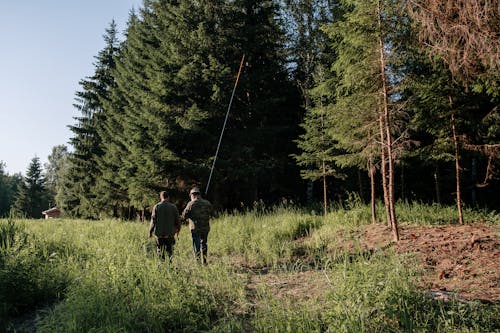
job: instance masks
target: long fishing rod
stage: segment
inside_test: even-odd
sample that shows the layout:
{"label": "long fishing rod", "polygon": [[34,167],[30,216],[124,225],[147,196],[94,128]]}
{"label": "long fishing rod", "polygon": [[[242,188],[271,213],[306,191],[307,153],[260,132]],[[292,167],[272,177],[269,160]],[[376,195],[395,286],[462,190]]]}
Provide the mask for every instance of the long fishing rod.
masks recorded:
{"label": "long fishing rod", "polygon": [[215,155],[213,163],[211,169],[205,192],[205,195],[207,195],[211,180],[213,172],[219,151],[223,135],[226,125],[231,107],[234,96],[239,79],[243,65],[245,56],[245,54],[243,54],[240,65],[235,82],[230,100],[228,107],[223,125],[220,136]]}

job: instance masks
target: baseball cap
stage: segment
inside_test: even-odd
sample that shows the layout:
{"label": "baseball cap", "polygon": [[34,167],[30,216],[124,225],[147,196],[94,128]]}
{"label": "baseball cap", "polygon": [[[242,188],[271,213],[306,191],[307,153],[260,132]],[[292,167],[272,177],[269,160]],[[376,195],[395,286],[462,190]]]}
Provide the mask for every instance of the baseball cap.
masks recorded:
{"label": "baseball cap", "polygon": [[199,188],[198,187],[194,187],[190,190],[190,194],[199,194],[201,193]]}

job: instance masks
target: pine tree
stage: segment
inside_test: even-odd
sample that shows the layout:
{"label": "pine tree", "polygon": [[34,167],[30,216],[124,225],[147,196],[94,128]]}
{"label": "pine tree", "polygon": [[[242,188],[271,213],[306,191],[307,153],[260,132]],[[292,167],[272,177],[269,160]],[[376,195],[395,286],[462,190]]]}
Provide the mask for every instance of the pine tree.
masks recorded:
{"label": "pine tree", "polygon": [[[420,137],[420,146],[416,153],[437,167],[447,162],[454,162],[455,176],[455,187],[454,194],[457,207],[459,223],[464,223],[462,209],[464,180],[462,180],[463,167],[467,155],[476,154],[472,158],[485,160],[486,169],[483,184],[487,185],[493,175],[488,172],[495,154],[495,148],[500,133],[494,119],[498,119],[498,114],[495,110],[495,101],[484,94],[468,91],[460,84],[454,81],[448,69],[441,62],[429,63],[427,54],[415,51],[421,58],[408,71],[408,86],[413,95],[411,108],[412,122],[415,130]],[[483,187],[477,178],[471,186],[473,192],[478,188]],[[436,200],[441,200],[438,179],[436,176]]]}
{"label": "pine tree", "polygon": [[[453,159],[455,166],[455,198],[460,223],[464,223],[462,210],[463,192],[463,182],[462,177],[465,154],[474,155],[473,160],[487,159],[484,181],[485,187],[494,177],[495,161],[500,160],[500,144],[498,144],[498,130],[494,122],[498,120],[499,74],[497,61],[500,55],[497,20],[499,14],[487,3],[474,3],[467,1],[426,0],[409,2],[409,10],[411,17],[415,20],[419,39],[426,47],[420,47],[420,55],[423,59],[410,69],[412,81],[410,85],[415,91],[418,125],[422,125],[422,118],[428,128],[426,132],[432,135],[434,141],[422,148],[436,166],[436,175],[438,175],[439,161]],[[471,201],[475,204],[475,191],[483,186],[473,179]],[[436,179],[436,197],[440,197],[439,184]],[[422,76],[422,71],[427,71],[427,77]],[[475,170],[474,161],[471,168]]]}
{"label": "pine tree", "polygon": [[59,197],[63,200],[62,207],[66,214],[92,218],[96,218],[100,215],[102,206],[99,204],[95,188],[96,180],[101,176],[97,161],[104,154],[102,138],[100,137],[101,127],[105,116],[103,108],[103,102],[109,99],[109,91],[114,82],[111,71],[114,66],[114,56],[118,50],[117,45],[116,26],[113,20],[104,37],[106,47],[96,56],[95,71],[94,75],[78,82],[83,89],[77,92],[75,106],[81,113],[81,117],[76,117],[76,124],[69,127],[75,136],[70,139],[74,150],[69,158],[69,165],[63,187],[66,194]]}
{"label": "pine tree", "polygon": [[326,68],[333,60],[334,54],[328,49],[327,34],[321,29],[322,25],[333,22],[339,15],[336,1],[320,0],[299,1],[293,0],[286,0],[284,6],[286,29],[289,38],[288,47],[290,53],[289,57],[293,67],[293,77],[301,93],[305,112],[304,119],[301,126],[304,132],[297,141],[301,154],[293,155],[302,168],[301,172],[302,178],[309,179],[309,186],[311,190],[308,194],[308,201],[311,201],[313,181],[322,178],[323,182],[323,200],[325,214],[327,206],[327,197],[326,178],[340,173],[333,166],[331,158],[332,154],[327,151],[333,148],[325,145],[330,140],[325,132],[327,118],[325,105],[329,103],[328,93],[319,89],[311,90],[316,85],[320,85],[330,79]]}
{"label": "pine tree", "polygon": [[[291,164],[288,155],[293,149],[291,138],[296,130],[297,115],[288,104],[288,96],[291,89],[285,68],[285,55],[282,48],[283,34],[275,20],[278,8],[270,1],[237,1],[232,3],[213,1],[200,3],[152,1],[141,11],[141,19],[135,19],[130,26],[116,69],[117,95],[122,96],[122,118],[123,130],[120,136],[127,152],[120,173],[127,175],[128,195],[133,206],[144,209],[154,201],[160,188],[183,191],[193,183],[206,184],[234,80],[241,56],[245,52],[248,65],[242,75],[233,109],[225,137],[232,145],[223,143],[215,174],[216,182],[211,190],[214,197],[231,198],[233,204],[243,201],[254,201],[259,195],[259,183],[271,184],[271,189],[263,188],[266,192],[277,191],[286,178]],[[235,193],[228,193],[228,188],[235,188]]]}
{"label": "pine tree", "polygon": [[387,221],[392,227],[394,241],[399,239],[396,216],[394,208],[395,197],[394,184],[394,162],[396,155],[394,136],[399,135],[397,124],[399,99],[397,85],[399,80],[398,63],[399,47],[398,42],[399,34],[406,31],[405,26],[406,19],[398,11],[398,2],[377,0],[367,1],[346,0],[341,3],[345,12],[343,20],[327,27],[328,32],[338,56],[331,66],[340,79],[336,88],[336,100],[332,108],[331,135],[349,155],[337,158],[340,164],[360,166],[365,163],[372,179],[372,194],[373,192],[373,167],[379,154]]}
{"label": "pine tree", "polygon": [[15,214],[32,218],[42,218],[42,211],[48,208],[48,192],[45,185],[46,181],[43,172],[40,161],[38,157],[34,157],[31,161],[24,179],[19,185],[18,192],[13,209]]}
{"label": "pine tree", "polygon": [[50,202],[55,205],[55,198],[61,186],[61,175],[64,171],[62,170],[67,167],[68,148],[64,145],[57,145],[52,148],[52,152],[48,157],[48,163],[44,164],[45,170],[46,182],[46,186],[50,194]]}

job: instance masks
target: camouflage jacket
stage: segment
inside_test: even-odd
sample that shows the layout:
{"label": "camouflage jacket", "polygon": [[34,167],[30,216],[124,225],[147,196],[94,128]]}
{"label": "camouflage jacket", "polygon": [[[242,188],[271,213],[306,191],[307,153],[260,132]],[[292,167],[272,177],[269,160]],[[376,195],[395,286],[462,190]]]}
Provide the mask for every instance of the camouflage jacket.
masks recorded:
{"label": "camouflage jacket", "polygon": [[212,214],[213,207],[211,203],[207,200],[199,198],[189,202],[183,212],[180,218],[189,220],[189,225],[191,230],[202,231],[209,231],[210,229],[209,220]]}

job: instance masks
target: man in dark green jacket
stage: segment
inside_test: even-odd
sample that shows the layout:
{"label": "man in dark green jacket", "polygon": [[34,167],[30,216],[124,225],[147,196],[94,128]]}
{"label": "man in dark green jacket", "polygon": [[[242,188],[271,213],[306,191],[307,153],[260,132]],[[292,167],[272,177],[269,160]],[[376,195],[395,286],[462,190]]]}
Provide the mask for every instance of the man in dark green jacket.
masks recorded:
{"label": "man in dark green jacket", "polygon": [[188,203],[181,216],[182,220],[189,220],[189,224],[192,236],[193,246],[196,258],[206,265],[207,262],[207,252],[208,248],[207,244],[208,238],[208,234],[210,230],[209,220],[212,214],[213,209],[212,205],[209,201],[202,198],[198,187],[191,188],[190,195],[191,201]]}
{"label": "man in dark green jacket", "polygon": [[149,237],[152,237],[154,232],[157,238],[156,245],[157,243],[157,251],[160,258],[165,259],[165,252],[167,252],[171,261],[173,253],[173,248],[175,244],[175,234],[179,232],[181,226],[179,213],[176,206],[168,201],[169,196],[165,190],[159,193],[161,201],[153,207],[149,232]]}

